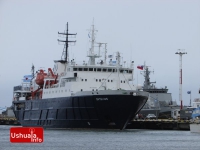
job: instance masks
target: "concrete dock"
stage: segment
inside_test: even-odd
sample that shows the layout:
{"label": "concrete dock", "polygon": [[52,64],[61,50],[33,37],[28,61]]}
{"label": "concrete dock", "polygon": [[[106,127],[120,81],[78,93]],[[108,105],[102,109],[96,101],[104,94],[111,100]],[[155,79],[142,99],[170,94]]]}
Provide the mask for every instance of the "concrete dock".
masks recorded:
{"label": "concrete dock", "polygon": [[[126,129],[147,129],[164,130],[190,130],[190,121],[188,120],[182,120],[164,119],[154,119],[150,120],[142,119],[136,119],[138,120],[133,120],[127,125]],[[20,125],[16,118],[12,118],[0,117],[0,125]]]}
{"label": "concrete dock", "polygon": [[18,119],[11,117],[13,118],[7,117],[0,117],[0,125],[20,125],[20,123],[16,120]]}
{"label": "concrete dock", "polygon": [[181,120],[165,119],[156,119],[148,120],[139,119],[135,120],[132,120],[128,125],[126,128],[127,129],[149,129],[166,130],[190,130],[190,121],[188,120]]}

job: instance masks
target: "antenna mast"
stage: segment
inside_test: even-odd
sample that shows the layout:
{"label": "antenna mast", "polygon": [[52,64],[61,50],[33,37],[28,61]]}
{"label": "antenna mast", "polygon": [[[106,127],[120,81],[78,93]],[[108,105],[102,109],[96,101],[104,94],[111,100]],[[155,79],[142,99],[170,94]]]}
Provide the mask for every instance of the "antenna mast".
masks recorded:
{"label": "antenna mast", "polygon": [[118,76],[117,83],[117,90],[121,89],[120,88],[120,79],[119,74],[120,60],[120,54],[121,53],[117,52],[117,57],[116,55],[117,63],[117,78]]}
{"label": "antenna mast", "polygon": [[182,55],[187,54],[187,53],[180,49],[179,48],[178,52],[174,53],[179,55],[179,99],[181,103],[180,109],[182,109],[183,105],[182,98]]}
{"label": "antenna mast", "polygon": [[75,41],[69,41],[68,39],[68,35],[77,35],[77,33],[75,34],[68,33],[68,23],[67,21],[66,29],[66,33],[59,33],[58,31],[58,34],[61,34],[66,36],[66,40],[64,41],[58,39],[59,42],[64,42],[65,44],[65,62],[69,61],[68,60],[68,43],[73,42],[77,42]]}
{"label": "antenna mast", "polygon": [[102,64],[106,64],[107,54],[107,43],[100,43],[96,43],[99,44],[99,57],[100,55],[100,48],[102,44],[106,45],[105,46],[105,50],[104,59],[104,63]]}
{"label": "antenna mast", "polygon": [[31,69],[32,73],[32,80],[35,76],[34,74],[35,72],[34,68],[35,70],[35,68],[33,64],[32,65]]}
{"label": "antenna mast", "polygon": [[94,21],[93,19],[92,32],[91,43],[91,47],[89,51],[89,54],[86,56],[89,57],[89,64],[91,65],[95,65],[95,58],[99,58],[100,56],[100,52],[99,54],[95,54],[94,50],[95,38],[95,31],[98,31],[96,30],[95,30],[94,25]]}

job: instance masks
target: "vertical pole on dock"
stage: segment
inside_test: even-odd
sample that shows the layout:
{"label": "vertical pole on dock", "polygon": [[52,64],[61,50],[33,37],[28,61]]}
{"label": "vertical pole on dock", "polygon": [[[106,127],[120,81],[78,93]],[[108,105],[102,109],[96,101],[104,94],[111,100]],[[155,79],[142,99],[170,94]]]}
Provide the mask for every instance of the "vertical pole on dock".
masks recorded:
{"label": "vertical pole on dock", "polygon": [[191,105],[191,89],[190,91],[190,107]]}
{"label": "vertical pole on dock", "polygon": [[183,106],[182,95],[182,55],[187,54],[187,53],[180,49],[179,48],[178,52],[174,53],[177,54],[179,54],[179,100],[181,104],[180,107],[181,110]]}

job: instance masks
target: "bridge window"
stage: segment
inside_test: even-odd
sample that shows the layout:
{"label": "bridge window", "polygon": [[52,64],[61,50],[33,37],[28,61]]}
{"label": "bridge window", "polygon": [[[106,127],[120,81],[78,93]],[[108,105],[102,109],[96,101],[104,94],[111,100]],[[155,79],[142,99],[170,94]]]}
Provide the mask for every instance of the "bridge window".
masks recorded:
{"label": "bridge window", "polygon": [[89,68],[89,71],[93,71],[93,68]]}
{"label": "bridge window", "polygon": [[112,72],[112,69],[108,69],[108,72]]}
{"label": "bridge window", "polygon": [[84,71],[88,71],[88,68],[84,68]]}
{"label": "bridge window", "polygon": [[78,68],[78,71],[82,71],[82,68]]}
{"label": "bridge window", "polygon": [[103,72],[106,72],[108,70],[105,68],[103,68]]}
{"label": "bridge window", "polygon": [[73,71],[77,71],[77,68],[73,68]]}
{"label": "bridge window", "polygon": [[97,68],[97,72],[98,70],[100,73],[101,69],[102,68]]}

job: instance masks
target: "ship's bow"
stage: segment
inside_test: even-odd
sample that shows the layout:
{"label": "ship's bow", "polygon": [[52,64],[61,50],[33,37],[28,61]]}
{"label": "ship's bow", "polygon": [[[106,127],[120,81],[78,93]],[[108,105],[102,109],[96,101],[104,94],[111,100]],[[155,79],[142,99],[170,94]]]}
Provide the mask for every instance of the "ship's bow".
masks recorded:
{"label": "ship's bow", "polygon": [[142,108],[146,102],[148,98],[147,93],[138,93],[134,95],[133,92],[128,93],[126,92],[127,93],[112,95],[95,95],[94,97],[95,105],[99,119],[103,121],[104,123],[110,127],[122,129],[124,129],[130,121]]}

